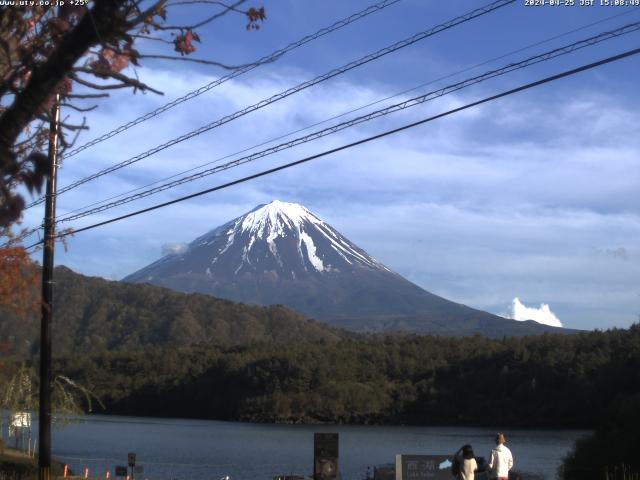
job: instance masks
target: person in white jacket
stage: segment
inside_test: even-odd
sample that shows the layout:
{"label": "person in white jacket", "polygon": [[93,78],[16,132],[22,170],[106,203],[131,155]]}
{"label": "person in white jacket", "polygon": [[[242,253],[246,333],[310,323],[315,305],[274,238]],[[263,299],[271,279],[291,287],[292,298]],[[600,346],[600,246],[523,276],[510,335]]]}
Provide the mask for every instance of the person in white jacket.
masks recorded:
{"label": "person in white jacket", "polygon": [[492,449],[488,466],[491,473],[492,478],[496,478],[499,480],[508,480],[508,472],[513,466],[513,457],[511,452],[504,444],[506,443],[506,439],[503,433],[498,433],[495,440],[496,444],[496,447]]}

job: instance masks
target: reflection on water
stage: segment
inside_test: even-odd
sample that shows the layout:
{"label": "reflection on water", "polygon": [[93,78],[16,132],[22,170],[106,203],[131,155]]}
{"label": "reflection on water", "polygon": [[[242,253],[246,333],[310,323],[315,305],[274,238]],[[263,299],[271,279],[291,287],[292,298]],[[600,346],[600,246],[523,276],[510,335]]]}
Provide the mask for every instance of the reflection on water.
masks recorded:
{"label": "reflection on water", "polygon": [[[443,427],[273,425],[177,419],[153,419],[136,417],[90,416],[79,422],[53,432],[53,453],[56,458],[69,464],[75,472],[83,472],[88,466],[91,476],[104,476],[108,469],[113,477],[115,466],[127,464],[127,453],[136,452],[137,464],[142,466],[144,479],[218,479],[228,474],[235,480],[266,480],[277,474],[310,474],[313,467],[313,432],[338,432],[340,436],[340,454],[339,467],[344,480],[358,480],[365,477],[368,466],[393,462],[396,454],[453,454],[462,444],[471,443],[477,456],[488,456],[496,430],[485,428]],[[583,431],[535,430],[507,430],[508,446],[512,449],[517,470],[553,479],[563,456],[571,449],[575,440],[588,432]]]}

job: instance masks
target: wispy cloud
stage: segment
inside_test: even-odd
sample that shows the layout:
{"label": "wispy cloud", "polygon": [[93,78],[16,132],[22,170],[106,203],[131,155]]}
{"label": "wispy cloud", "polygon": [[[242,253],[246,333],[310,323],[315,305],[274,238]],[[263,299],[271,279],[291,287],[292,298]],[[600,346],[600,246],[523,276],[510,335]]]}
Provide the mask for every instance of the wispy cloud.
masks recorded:
{"label": "wispy cloud", "polygon": [[[640,235],[640,179],[631,173],[640,171],[640,137],[619,134],[640,121],[637,109],[615,97],[582,89],[565,103],[543,94],[510,99],[440,121],[246,184],[72,237],[69,253],[58,253],[58,261],[88,274],[124,276],[224,222],[274,198],[302,203],[387,265],[433,293],[497,313],[516,295],[552,304],[567,326],[589,328],[631,324],[640,308],[637,239]],[[393,86],[368,86],[344,80],[330,86],[311,90],[170,149],[112,175],[61,196],[58,201],[61,213],[195,166],[394,93]],[[293,70],[226,84],[198,98],[191,107],[184,106],[66,162],[59,183],[63,185],[271,95],[309,76]],[[483,91],[458,95],[288,151],[248,166],[213,176],[74,224],[80,226],[182,195],[357,139],[468,101]],[[126,103],[126,119],[112,108],[99,110],[91,121],[97,135],[168,100],[164,97],[123,95],[116,100]],[[205,75],[157,70],[150,73],[156,86],[178,96],[212,78]],[[38,213],[29,211],[26,222],[39,224]],[[598,255],[593,246],[609,252]]]}

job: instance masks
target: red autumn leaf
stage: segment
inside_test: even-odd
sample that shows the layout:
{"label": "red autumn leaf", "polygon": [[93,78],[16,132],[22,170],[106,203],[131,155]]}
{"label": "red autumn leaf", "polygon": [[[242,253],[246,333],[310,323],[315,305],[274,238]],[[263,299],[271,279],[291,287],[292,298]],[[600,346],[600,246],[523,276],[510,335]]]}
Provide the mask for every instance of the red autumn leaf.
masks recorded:
{"label": "red autumn leaf", "polygon": [[110,70],[117,73],[121,71],[126,68],[129,64],[130,58],[127,54],[120,53],[116,53],[113,57],[110,64]]}
{"label": "red autumn leaf", "polygon": [[98,58],[88,65],[95,70],[99,77],[101,72],[105,74],[111,72],[118,73],[127,67],[134,54],[135,54],[137,58],[138,52],[134,50],[126,44],[122,52],[117,52],[108,47],[103,47],[99,53]]}
{"label": "red autumn leaf", "polygon": [[264,21],[266,18],[265,10],[263,6],[258,9],[254,7],[250,7],[246,12],[247,17],[249,21],[246,27],[247,31],[252,29],[256,30],[260,29],[260,25],[257,24],[258,21]]}
{"label": "red autumn leaf", "polygon": [[182,55],[193,53],[197,48],[193,45],[193,41],[197,41],[200,42],[200,38],[197,34],[191,30],[187,30],[184,34],[178,35],[174,41],[175,51],[179,52]]}

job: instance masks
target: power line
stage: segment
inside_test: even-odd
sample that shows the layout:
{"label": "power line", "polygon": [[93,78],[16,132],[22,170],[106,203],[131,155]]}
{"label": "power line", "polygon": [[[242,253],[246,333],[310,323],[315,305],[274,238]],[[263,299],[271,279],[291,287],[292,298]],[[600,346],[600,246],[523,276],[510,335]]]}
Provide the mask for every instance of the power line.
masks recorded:
{"label": "power line", "polygon": [[242,75],[264,64],[270,63],[275,61],[289,52],[323,36],[335,31],[379,11],[400,1],[401,0],[383,0],[360,11],[319,30],[270,54],[266,55],[252,63],[237,69],[232,72],[178,98],[150,112],[116,128],[64,154],[63,159],[71,157],[128,129],[161,114],[174,107],[184,102],[194,98],[232,79]]}
{"label": "power line", "polygon": [[362,123],[413,107],[490,79],[533,65],[559,57],[613,38],[640,30],[640,22],[636,22],[611,31],[602,33],[528,58],[442,88],[369,113],[355,118],[269,148],[193,174],[119,200],[58,219],[60,223],[74,220],[117,207],[204,177],[248,163],[264,157],[338,132]]}
{"label": "power line", "polygon": [[[276,167],[198,192],[117,217],[63,233],[59,234],[59,238],[89,230],[178,203],[216,191],[220,190],[264,176],[302,164],[328,155],[379,139],[459,112],[489,102],[563,78],[613,62],[640,53],[640,47],[610,57],[547,77],[500,93],[430,117],[347,144]],[[31,248],[41,243],[39,242],[26,248]]]}
{"label": "power line", "polygon": [[[211,130],[238,118],[276,102],[305,89],[325,81],[398,50],[406,47],[439,33],[515,2],[517,0],[498,0],[492,3],[412,36],[333,70],[261,101],[244,109],[210,123],[188,133],[164,143],[120,163],[113,165],[94,174],[79,180],[59,189],[58,195],[105,175],[130,165],[172,146]],[[42,202],[42,198],[30,204],[27,208]]]}
{"label": "power line", "polygon": [[618,17],[638,12],[634,8],[601,19],[565,32],[525,46],[463,69],[437,78],[370,103],[363,105],[295,130],[229,154],[169,176],[109,197],[69,211],[63,218],[73,214],[116,199],[121,198],[177,177],[207,166],[266,145],[328,122],[362,110],[446,79],[450,78],[515,54],[549,42],[605,22]]}
{"label": "power line", "polygon": [[[376,4],[371,5],[365,9],[319,30],[313,34],[307,36],[253,62],[237,69],[230,73],[213,81],[174,100],[118,127],[62,155],[61,159],[66,159],[119,134],[135,126],[159,115],[178,105],[196,97],[232,79],[240,76],[264,64],[272,63],[289,52],[323,36],[335,31],[379,11],[400,1],[401,0],[384,0]],[[26,207],[28,209],[43,202],[43,197],[34,201]]]}

